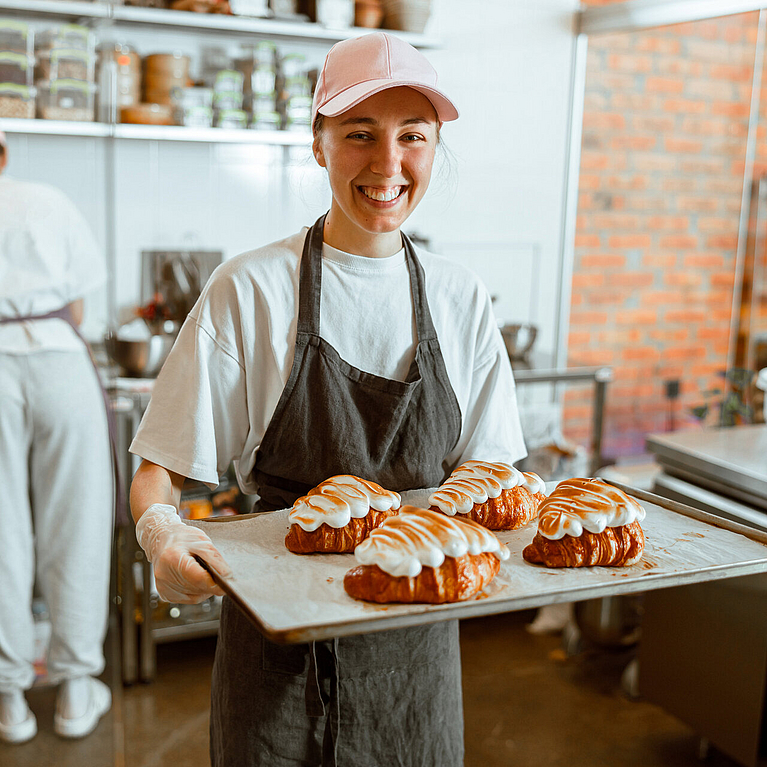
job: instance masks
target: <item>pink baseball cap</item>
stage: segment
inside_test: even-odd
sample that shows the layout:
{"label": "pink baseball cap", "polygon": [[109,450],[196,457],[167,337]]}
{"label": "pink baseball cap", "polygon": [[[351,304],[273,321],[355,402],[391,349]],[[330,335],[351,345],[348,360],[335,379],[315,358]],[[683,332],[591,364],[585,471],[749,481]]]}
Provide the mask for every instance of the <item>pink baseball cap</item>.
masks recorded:
{"label": "pink baseball cap", "polygon": [[437,73],[427,59],[415,48],[397,37],[381,32],[375,32],[339,42],[330,49],[318,78],[312,105],[312,126],[318,112],[326,116],[337,116],[371,96],[388,88],[404,86],[413,88],[427,97],[435,108],[440,122],[452,121],[458,118],[459,112],[450,99],[437,88]]}

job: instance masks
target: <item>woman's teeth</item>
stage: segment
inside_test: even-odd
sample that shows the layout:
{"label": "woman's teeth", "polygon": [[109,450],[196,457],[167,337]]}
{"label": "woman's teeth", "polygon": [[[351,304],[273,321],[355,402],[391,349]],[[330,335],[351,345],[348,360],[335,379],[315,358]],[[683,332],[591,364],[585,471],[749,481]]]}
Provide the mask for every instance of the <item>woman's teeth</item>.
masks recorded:
{"label": "woman's teeth", "polygon": [[365,196],[371,199],[382,202],[388,202],[394,200],[401,194],[404,187],[400,186],[394,187],[384,191],[361,186],[359,188]]}

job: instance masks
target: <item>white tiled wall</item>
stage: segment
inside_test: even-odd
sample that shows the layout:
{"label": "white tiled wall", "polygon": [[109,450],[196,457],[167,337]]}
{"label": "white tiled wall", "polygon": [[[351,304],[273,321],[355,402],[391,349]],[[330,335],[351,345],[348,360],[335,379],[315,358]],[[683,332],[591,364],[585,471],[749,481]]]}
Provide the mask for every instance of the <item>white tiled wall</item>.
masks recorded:
{"label": "white tiled wall", "polygon": [[[426,52],[440,74],[441,85],[457,102],[463,116],[443,129],[443,138],[453,157],[447,172],[437,170],[428,194],[405,228],[431,239],[432,249],[474,265],[496,296],[499,317],[511,321],[534,321],[542,328],[538,344],[550,347],[553,338],[561,227],[572,37],[572,16],[577,0],[484,0],[479,4],[458,0],[435,1],[427,32],[443,40],[443,48]],[[11,135],[9,172],[19,177],[53,183],[72,197],[91,223],[106,252],[114,253],[110,302],[123,312],[139,299],[140,253],[142,249],[183,248],[222,249],[226,258],[289,234],[321,215],[329,201],[328,186],[308,149],[121,140],[114,142],[116,221],[114,243],[107,243],[107,142],[103,139]],[[96,339],[107,325],[108,302],[106,293],[88,304],[86,333]],[[144,53],[175,47],[174,38],[160,39],[143,34],[140,40],[130,40]],[[302,50],[310,61],[321,62],[324,46],[297,43],[283,50]],[[190,37],[183,37],[177,44],[190,46]]]}

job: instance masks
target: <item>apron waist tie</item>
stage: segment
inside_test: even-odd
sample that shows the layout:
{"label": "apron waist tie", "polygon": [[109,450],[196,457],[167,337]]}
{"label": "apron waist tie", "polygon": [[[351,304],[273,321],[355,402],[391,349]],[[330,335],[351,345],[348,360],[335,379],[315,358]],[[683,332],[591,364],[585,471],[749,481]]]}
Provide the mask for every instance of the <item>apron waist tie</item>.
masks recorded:
{"label": "apron waist tie", "polygon": [[0,325],[18,323],[26,321],[53,319],[61,319],[67,322],[85,347],[94,370],[101,391],[106,413],[113,467],[114,485],[114,507],[115,519],[119,525],[124,526],[127,521],[127,511],[125,503],[125,495],[117,447],[117,432],[114,414],[110,405],[108,395],[101,379],[98,368],[89,345],[74,322],[69,307],[65,306],[57,310],[43,314],[0,318]]}

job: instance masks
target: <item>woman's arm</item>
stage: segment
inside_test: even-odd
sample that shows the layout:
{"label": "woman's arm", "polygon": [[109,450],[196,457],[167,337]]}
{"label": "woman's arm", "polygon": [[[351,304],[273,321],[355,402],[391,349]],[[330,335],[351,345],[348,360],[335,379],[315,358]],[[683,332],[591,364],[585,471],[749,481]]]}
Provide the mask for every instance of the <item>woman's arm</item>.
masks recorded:
{"label": "woman's arm", "polygon": [[143,460],[132,481],[130,492],[130,505],[133,518],[136,523],[150,505],[156,503],[167,504],[179,508],[181,492],[186,478],[163,467],[146,460]]}
{"label": "woman's arm", "polygon": [[213,595],[224,595],[222,591],[194,558],[199,557],[222,577],[229,577],[231,570],[208,536],[200,529],[184,524],[177,513],[185,477],[144,459],[134,477],[130,493],[131,509],[136,526],[136,538],[154,568],[155,582],[159,596],[168,602],[197,603]]}

